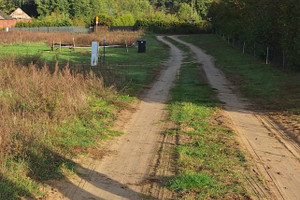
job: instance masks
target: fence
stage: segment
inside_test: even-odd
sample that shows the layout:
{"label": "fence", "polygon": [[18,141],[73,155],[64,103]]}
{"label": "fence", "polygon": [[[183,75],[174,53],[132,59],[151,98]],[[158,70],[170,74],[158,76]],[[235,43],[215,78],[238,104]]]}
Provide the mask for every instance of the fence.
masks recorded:
{"label": "fence", "polygon": [[239,38],[231,38],[223,34],[215,33],[218,35],[224,40],[226,40],[229,44],[242,51],[242,52],[264,60],[266,64],[271,64],[271,63],[282,67],[282,69],[286,69],[288,66],[289,62],[287,56],[283,50],[277,47],[267,46],[261,44],[256,42],[250,43],[243,40]]}
{"label": "fence", "polygon": [[109,29],[111,31],[121,30],[126,31],[137,31],[139,28],[136,26],[110,26]]}
{"label": "fence", "polygon": [[[13,30],[25,31],[36,32],[62,32],[81,33],[89,33],[94,31],[94,27],[76,26],[68,26],[64,27],[21,27],[17,28],[15,27],[10,29]],[[134,26],[113,26],[109,27],[110,32],[111,31],[121,30],[128,31],[137,31],[138,29],[138,27]]]}
{"label": "fence", "polygon": [[77,26],[67,26],[65,27],[25,27],[15,28],[11,28],[11,30],[23,31],[38,32],[63,32],[80,33],[89,33],[93,31],[93,27]]}

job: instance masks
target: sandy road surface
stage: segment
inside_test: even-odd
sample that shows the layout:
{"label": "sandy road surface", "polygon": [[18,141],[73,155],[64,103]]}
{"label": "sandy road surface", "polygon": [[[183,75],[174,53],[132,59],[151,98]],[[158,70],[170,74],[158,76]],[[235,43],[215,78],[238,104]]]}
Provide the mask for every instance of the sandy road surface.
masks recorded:
{"label": "sandy road surface", "polygon": [[250,105],[231,91],[233,86],[228,82],[223,74],[214,65],[212,59],[197,47],[189,43],[183,41],[174,36],[172,39],[189,47],[196,57],[199,63],[203,64],[203,68],[210,84],[214,88],[218,89],[218,98],[225,103],[225,108],[242,140],[244,144],[250,152],[259,170],[264,176],[274,196],[270,197],[271,199],[300,200],[300,161],[299,163],[300,154],[299,147],[284,137],[283,131],[278,128],[265,117],[253,112],[246,108]]}
{"label": "sandy road surface", "polygon": [[[156,197],[146,197],[141,193],[149,193],[148,185],[145,190],[145,185],[149,184],[149,175],[153,172],[153,168],[157,167],[157,154],[162,147],[165,139],[161,133],[164,129],[165,124],[160,121],[167,117],[167,113],[164,102],[169,99],[169,91],[172,86],[181,65],[182,57],[182,52],[172,45],[170,60],[167,61],[166,68],[144,97],[139,105],[137,110],[125,124],[125,126],[120,130],[126,133],[118,139],[113,141],[109,149],[113,153],[99,161],[92,161],[79,170],[84,175],[70,180],[71,184],[67,183],[64,190],[60,192],[65,196],[61,199],[84,200],[111,200],[128,199],[132,200],[145,198],[156,199]],[[157,197],[164,198],[164,194],[156,189]],[[167,41],[164,41],[162,37],[158,37],[158,40],[170,45]],[[163,170],[162,175],[169,172]]]}

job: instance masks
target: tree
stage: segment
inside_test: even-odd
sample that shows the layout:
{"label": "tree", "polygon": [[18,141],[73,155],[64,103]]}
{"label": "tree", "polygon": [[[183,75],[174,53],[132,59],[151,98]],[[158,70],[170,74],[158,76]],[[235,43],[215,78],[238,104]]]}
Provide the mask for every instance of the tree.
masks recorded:
{"label": "tree", "polygon": [[183,21],[188,19],[191,18],[192,18],[197,21],[199,20],[199,16],[198,15],[195,11],[195,10],[192,9],[190,5],[186,3],[182,3],[177,14],[180,21],[181,20]]}
{"label": "tree", "polygon": [[53,12],[58,9],[61,13],[68,15],[70,10],[69,11],[70,5],[68,0],[36,0],[37,10],[38,14],[41,16],[45,16],[49,15]]}
{"label": "tree", "polygon": [[15,2],[14,2],[10,0],[0,0],[0,10],[4,11],[6,14],[9,14],[16,9],[17,6],[16,6]]}

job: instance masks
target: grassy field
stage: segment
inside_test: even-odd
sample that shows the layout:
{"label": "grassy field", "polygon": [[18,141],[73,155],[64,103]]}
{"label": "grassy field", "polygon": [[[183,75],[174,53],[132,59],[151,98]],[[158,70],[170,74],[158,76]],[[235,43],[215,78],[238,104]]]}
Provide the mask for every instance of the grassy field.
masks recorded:
{"label": "grassy field", "polygon": [[28,43],[8,45],[4,45],[0,46],[0,51],[2,59],[3,58],[12,56],[19,60],[25,59],[35,62],[39,61],[41,63],[45,62],[52,63],[57,61],[61,63],[66,63],[68,62],[82,64],[86,64],[90,62],[90,50],[84,49],[77,49],[74,51],[67,48],[62,48],[61,52],[57,47],[55,51],[50,51],[50,46],[43,42],[39,42],[37,43]]}
{"label": "grassy field", "polygon": [[[122,134],[111,130],[111,126],[119,111],[126,108],[135,98],[128,95],[123,89],[121,93],[113,88],[104,86],[105,79],[110,80],[110,85],[125,80],[121,88],[126,88],[132,95],[136,95],[152,81],[160,69],[161,63],[168,56],[168,50],[154,39],[153,35],[147,35],[147,52],[143,54],[137,53],[137,47],[130,48],[128,52],[123,48],[107,49],[106,64],[93,67],[82,65],[87,71],[91,70],[95,73],[75,73],[67,67],[62,68],[53,65],[53,52],[48,52],[49,47],[43,43],[32,43],[32,47],[23,44],[0,47],[4,53],[0,63],[0,130],[1,134],[0,139],[0,200],[13,200],[22,197],[33,197],[44,194],[39,189],[49,180],[63,178],[66,173],[77,173],[74,169],[75,164],[71,159],[80,154],[87,154],[93,157],[101,157],[103,150],[99,145],[99,141]],[[57,54],[59,58],[65,57],[70,61],[70,65],[77,65],[78,61],[82,62],[89,61],[90,55],[86,53],[65,51]],[[28,63],[35,59],[44,61],[49,60],[49,66],[24,65],[15,58],[9,57],[9,51],[16,54],[26,53],[20,59]],[[108,77],[96,76],[100,73]]]}
{"label": "grassy field", "polygon": [[127,93],[135,95],[142,91],[153,79],[160,70],[160,62],[168,56],[168,51],[156,41],[153,35],[144,35],[143,39],[146,39],[147,43],[146,49],[147,47],[146,53],[137,53],[138,49],[137,45],[128,49],[124,46],[116,48],[106,48],[105,63],[103,66],[103,48],[99,49],[100,57],[98,66],[90,68],[91,50],[86,48],[71,50],[68,48],[64,48],[60,51],[57,46],[54,51],[50,51],[50,46],[44,42],[39,42],[4,45],[0,45],[0,51],[1,55],[0,58],[4,59],[8,57],[13,57],[23,65],[27,65],[32,62],[41,66],[43,66],[46,62],[51,68],[57,61],[62,68],[68,63],[72,69],[75,68],[79,68],[84,71],[92,70],[97,75],[102,75],[106,85],[114,85],[119,89],[125,89]]}
{"label": "grassy field", "polygon": [[244,94],[257,104],[261,108],[270,110],[285,111],[300,115],[300,100],[300,83],[299,74],[283,72],[274,66],[270,65],[265,65],[264,63],[232,47],[226,42],[215,35],[194,35],[192,36],[185,36],[179,37],[182,39],[193,44],[197,45],[215,58],[218,67],[226,73],[228,78],[244,92]]}
{"label": "grassy field", "polygon": [[194,60],[186,47],[176,43],[174,43],[188,54],[184,61],[179,78],[175,87],[171,91],[173,99],[169,102],[168,107],[170,111],[170,120],[177,124],[177,128],[171,130],[167,130],[165,134],[174,134],[178,135],[180,145],[178,145],[171,151],[177,159],[174,162],[176,170],[176,176],[171,178],[165,182],[165,186],[176,193],[180,199],[248,199],[248,194],[245,188],[246,161],[243,154],[239,149],[239,144],[234,140],[235,135],[231,130],[223,126],[215,125],[219,123],[215,120],[218,116],[220,102],[214,97],[215,93],[202,78],[200,70],[198,65],[193,63]]}

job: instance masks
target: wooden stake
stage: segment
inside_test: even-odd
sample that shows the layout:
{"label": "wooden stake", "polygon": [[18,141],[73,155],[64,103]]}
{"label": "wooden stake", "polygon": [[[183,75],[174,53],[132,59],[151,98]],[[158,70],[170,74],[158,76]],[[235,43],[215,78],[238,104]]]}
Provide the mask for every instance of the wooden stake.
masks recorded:
{"label": "wooden stake", "polygon": [[285,54],[283,50],[283,58],[282,56],[283,61],[282,64],[284,70],[285,68]]}
{"label": "wooden stake", "polygon": [[267,51],[266,60],[266,64],[269,64],[269,47],[267,47]]}
{"label": "wooden stake", "polygon": [[51,50],[52,51],[54,51],[54,41],[52,41]]}
{"label": "wooden stake", "polygon": [[75,51],[76,44],[75,43],[75,38],[73,36],[73,50]]}

